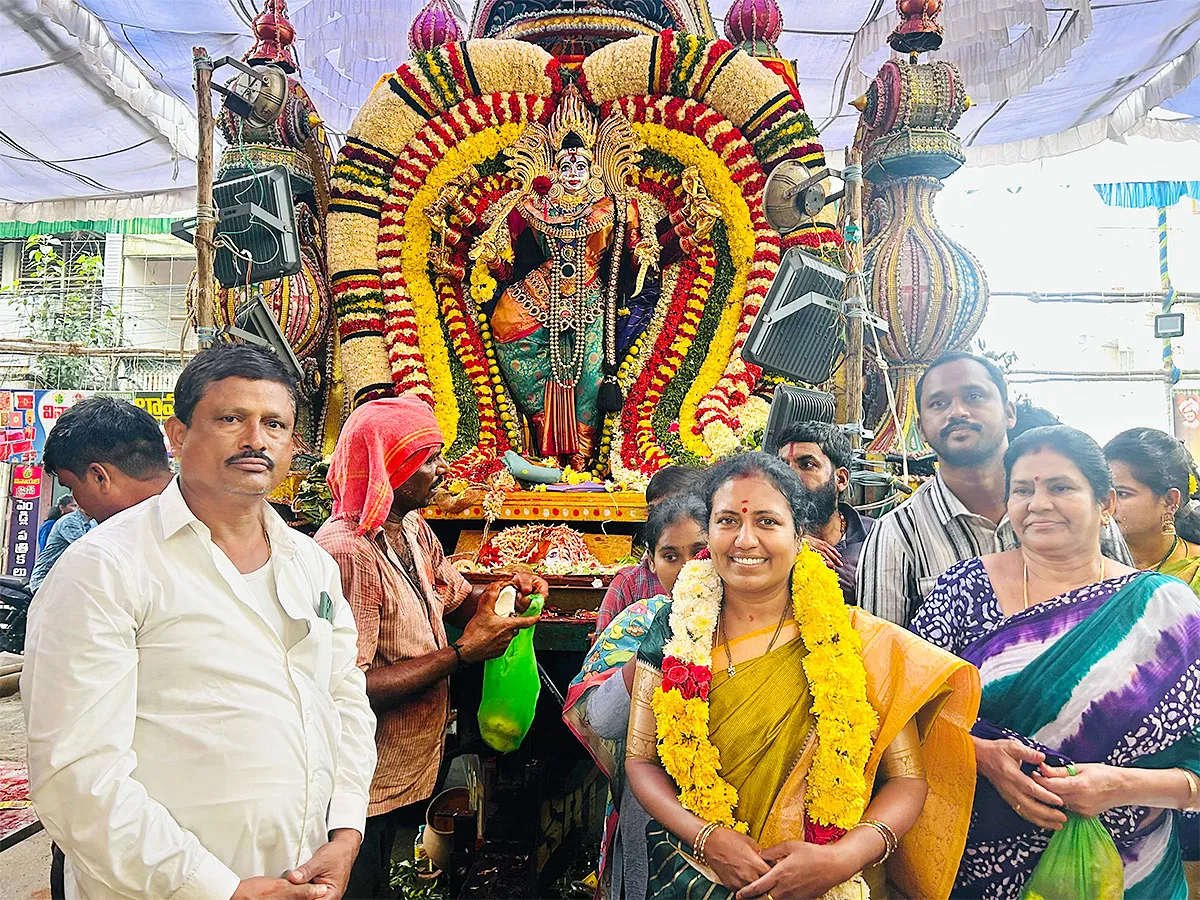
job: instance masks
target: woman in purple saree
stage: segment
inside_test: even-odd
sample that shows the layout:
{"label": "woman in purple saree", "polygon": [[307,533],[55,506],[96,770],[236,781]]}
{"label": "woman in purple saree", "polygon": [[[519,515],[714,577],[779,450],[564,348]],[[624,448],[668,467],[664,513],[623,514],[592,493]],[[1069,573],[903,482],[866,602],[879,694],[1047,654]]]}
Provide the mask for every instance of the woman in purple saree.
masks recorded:
{"label": "woman in purple saree", "polygon": [[1188,587],[1174,578],[1105,562],[1099,551],[1100,522],[1114,505],[1111,484],[1100,448],[1087,436],[1063,425],[1029,431],[1013,443],[1004,459],[1009,482],[1008,511],[1022,548],[962,562],[948,570],[915,616],[911,630],[978,666],[983,686],[980,719],[973,730],[979,775],[970,830],[953,897],[1017,899],[1052,835],[1065,821],[1064,806],[1081,815],[1098,815],[1114,839],[1123,862],[1126,900],[1187,898],[1178,838],[1178,811],[1197,808],[1200,793],[1200,602]]}

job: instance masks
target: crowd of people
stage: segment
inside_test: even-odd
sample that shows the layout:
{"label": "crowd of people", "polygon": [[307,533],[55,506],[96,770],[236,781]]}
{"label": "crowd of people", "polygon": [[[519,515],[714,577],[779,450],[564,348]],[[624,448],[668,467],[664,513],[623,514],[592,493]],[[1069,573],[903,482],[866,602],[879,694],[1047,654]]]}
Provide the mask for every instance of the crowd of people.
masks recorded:
{"label": "crowd of people", "polygon": [[[1098,817],[1119,852],[1125,898],[1186,898],[1184,812],[1200,809],[1200,533],[1195,465],[1179,441],[1149,427],[1127,430],[1104,446],[1064,424],[1019,423],[1002,374],[988,359],[952,352],[932,363],[915,390],[922,435],[938,456],[938,471],[898,508],[875,521],[846,504],[852,447],[835,425],[799,423],[767,449],[725,459],[706,472],[670,466],[649,483],[644,559],[614,579],[601,606],[594,643],[567,694],[563,718],[611,781],[611,801],[598,860],[607,898],[975,897],[1018,900],[1052,837],[1073,816]],[[452,674],[503,654],[513,636],[538,618],[496,614],[500,583],[473,587],[451,564],[421,512],[447,474],[442,435],[429,405],[407,396],[367,402],[347,418],[328,471],[334,513],[312,539],[287,526],[265,499],[288,473],[296,416],[297,388],[269,350],[224,344],[199,352],[180,377],[167,430],[175,474],[154,418],[121,400],[88,397],[64,414],[47,440],[44,461],[79,505],[52,526],[29,620],[21,693],[26,717],[31,797],[56,846],[53,897],[302,900],[389,897],[389,867],[398,830],[422,819],[442,776]],[[518,612],[550,588],[540,576],[515,574]]]}

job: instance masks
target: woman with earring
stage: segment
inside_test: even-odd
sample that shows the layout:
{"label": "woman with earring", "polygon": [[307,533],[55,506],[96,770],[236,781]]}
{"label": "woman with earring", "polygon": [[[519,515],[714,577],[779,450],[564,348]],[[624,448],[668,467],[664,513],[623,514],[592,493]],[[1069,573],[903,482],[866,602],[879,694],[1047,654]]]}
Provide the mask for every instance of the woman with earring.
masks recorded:
{"label": "woman with earring", "polygon": [[1124,864],[1125,898],[1186,898],[1187,890],[1180,854],[1178,811],[1200,809],[1200,601],[1182,582],[1159,573],[1138,571],[1104,558],[1100,551],[1101,524],[1117,507],[1110,472],[1100,447],[1088,436],[1066,425],[1032,429],[1014,440],[1005,455],[1008,513],[1021,547],[957,563],[942,576],[914,618],[912,630],[979,667],[983,685],[980,718],[972,730],[979,776],[971,829],[954,890],[954,897],[1016,900],[1053,834],[1065,824],[1067,811],[1099,818],[1113,838]]}
{"label": "woman with earring", "polygon": [[1175,438],[1159,430],[1139,426],[1118,434],[1104,448],[1116,493],[1115,515],[1138,568],[1178,577],[1200,593],[1200,516],[1189,502],[1196,489],[1195,464],[1185,446]]}
{"label": "woman with earring", "polygon": [[629,786],[652,820],[648,827],[649,898],[767,899],[868,897],[888,897],[887,880],[908,897],[947,898],[965,838],[975,775],[967,729],[975,717],[978,686],[975,670],[897,627],[844,604],[836,573],[803,542],[802,524],[811,514],[800,476],[773,455],[750,452],[725,460],[711,470],[704,491],[710,548],[685,566],[637,651],[625,764]]}

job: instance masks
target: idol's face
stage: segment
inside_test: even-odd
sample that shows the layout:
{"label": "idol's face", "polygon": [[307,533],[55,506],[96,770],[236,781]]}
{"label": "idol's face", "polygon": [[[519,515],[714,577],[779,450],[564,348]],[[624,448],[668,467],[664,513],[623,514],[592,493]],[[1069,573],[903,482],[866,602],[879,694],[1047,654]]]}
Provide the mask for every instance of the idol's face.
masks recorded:
{"label": "idol's face", "polygon": [[590,168],[590,163],[586,156],[580,153],[568,153],[558,164],[559,179],[565,190],[569,193],[577,193],[587,184]]}

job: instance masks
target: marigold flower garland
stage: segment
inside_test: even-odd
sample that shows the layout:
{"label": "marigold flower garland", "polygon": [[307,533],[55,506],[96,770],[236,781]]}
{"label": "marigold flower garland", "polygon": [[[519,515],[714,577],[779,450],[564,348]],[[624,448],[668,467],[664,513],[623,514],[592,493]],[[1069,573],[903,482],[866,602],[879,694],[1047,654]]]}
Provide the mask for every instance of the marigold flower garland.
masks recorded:
{"label": "marigold flower garland", "polygon": [[[865,771],[879,719],[867,699],[861,639],[854,629],[834,572],[805,543],[798,555],[791,574],[791,600],[800,636],[807,651],[803,664],[812,697],[817,744],[806,783],[805,811],[808,839],[819,838],[822,843],[834,841],[861,819],[869,794]],[[681,804],[696,815],[746,833],[746,824],[736,819],[737,791],[719,776],[719,752],[709,738],[708,694],[712,678],[712,646],[724,589],[712,560],[706,557],[686,563],[676,581],[669,621],[672,636],[664,647],[663,682],[653,697],[660,762],[679,787]]]}

